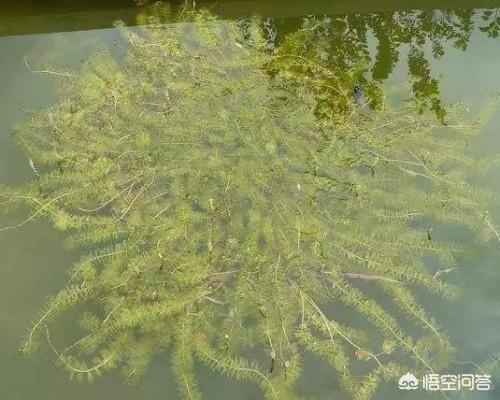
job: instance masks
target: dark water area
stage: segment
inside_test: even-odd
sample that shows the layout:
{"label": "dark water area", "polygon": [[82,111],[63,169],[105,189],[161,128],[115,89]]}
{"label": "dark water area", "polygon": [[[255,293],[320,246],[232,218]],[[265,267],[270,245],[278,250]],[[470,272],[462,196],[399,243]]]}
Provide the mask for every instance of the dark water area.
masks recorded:
{"label": "dark water area", "polygon": [[[444,118],[448,104],[465,103],[472,114],[500,91],[500,0],[440,0],[330,1],[240,0],[242,1],[197,2],[198,7],[206,6],[223,19],[239,19],[259,15],[268,31],[271,45],[285,35],[315,24],[322,26],[318,47],[335,71],[355,71],[350,78],[364,87],[376,84],[395,89],[394,102],[412,101],[423,110],[432,110],[438,119]],[[169,368],[169,360],[163,353],[156,357],[143,380],[133,386],[125,385],[120,374],[107,375],[90,383],[69,380],[67,372],[56,366],[53,353],[46,347],[29,359],[19,355],[19,345],[38,310],[48,297],[65,285],[68,267],[80,256],[66,245],[64,235],[40,220],[18,230],[0,233],[0,400],[44,400],[179,399]],[[138,8],[131,0],[99,1],[0,1],[0,184],[20,184],[34,178],[26,158],[11,138],[12,128],[33,110],[50,105],[56,98],[57,76],[33,72],[55,65],[61,70],[77,69],[84,59],[104,46],[121,52],[122,41],[113,24],[118,19],[132,26],[149,14],[146,8]],[[458,302],[449,302],[422,297],[422,302],[442,325],[457,349],[456,360],[448,373],[471,373],[474,366],[500,353],[500,269],[498,251],[481,249],[461,260],[456,273],[450,273],[450,280],[464,289]],[[199,366],[200,385],[207,399],[257,400],[264,397],[257,387],[222,377]],[[300,394],[306,399],[348,399],[326,364],[311,360],[311,366],[300,385]],[[500,113],[497,109],[473,147],[473,151],[486,157],[500,154]],[[376,400],[423,399],[442,398],[437,395],[421,392],[403,393],[395,387],[382,387],[375,396]],[[487,392],[450,393],[450,398],[469,400],[500,400],[499,387]],[[64,318],[53,340],[65,340],[64,335],[75,336],[74,328]],[[483,178],[486,186],[500,195],[500,171]],[[15,224],[19,217],[0,217],[0,226]],[[467,240],[462,232],[441,233],[454,240]],[[492,213],[500,224],[500,204]],[[500,371],[496,369],[492,378],[500,385]]]}

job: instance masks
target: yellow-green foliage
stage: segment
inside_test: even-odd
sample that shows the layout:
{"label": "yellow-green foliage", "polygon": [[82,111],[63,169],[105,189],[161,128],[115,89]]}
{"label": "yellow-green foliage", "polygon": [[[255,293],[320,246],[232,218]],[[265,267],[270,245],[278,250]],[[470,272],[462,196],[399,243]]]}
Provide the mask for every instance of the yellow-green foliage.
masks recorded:
{"label": "yellow-green foliage", "polygon": [[[218,21],[206,15],[195,15],[172,26],[152,25],[137,32],[121,28],[131,47],[123,60],[106,53],[97,54],[65,81],[57,104],[34,114],[15,134],[39,174],[32,184],[4,196],[31,206],[35,217],[48,217],[88,254],[72,269],[69,286],[49,302],[30,332],[24,349],[29,352],[40,335],[46,335],[61,364],[73,374],[94,376],[111,368],[121,368],[128,380],[138,378],[154,353],[169,348],[181,395],[192,400],[203,396],[194,375],[196,361],[226,375],[258,383],[268,398],[292,399],[299,396],[293,391],[303,369],[303,354],[308,351],[327,361],[354,399],[369,399],[381,380],[392,380],[408,368],[415,373],[440,369],[448,361],[453,350],[437,321],[417,302],[421,292],[453,299],[457,290],[445,282],[446,273],[435,277],[422,261],[427,255],[449,268],[463,248],[431,238],[430,227],[442,222],[492,234],[494,229],[485,213],[490,195],[473,188],[469,177],[484,165],[464,155],[464,148],[478,131],[474,124],[460,120],[444,126],[407,108],[374,112],[350,106],[348,114],[317,117],[317,91],[311,91],[303,71],[288,64],[282,50],[275,56],[266,51],[257,21],[250,26],[249,41],[235,23]],[[60,312],[78,302],[88,307],[82,315],[83,338],[65,350],[50,341],[48,324]],[[344,317],[354,313],[372,325],[357,326]]]}

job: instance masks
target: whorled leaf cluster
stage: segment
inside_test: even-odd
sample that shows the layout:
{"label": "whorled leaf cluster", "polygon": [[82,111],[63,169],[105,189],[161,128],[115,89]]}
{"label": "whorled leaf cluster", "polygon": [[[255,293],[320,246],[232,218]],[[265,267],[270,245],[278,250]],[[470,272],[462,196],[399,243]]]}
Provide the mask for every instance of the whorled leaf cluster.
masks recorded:
{"label": "whorled leaf cluster", "polygon": [[[381,381],[396,379],[404,372],[440,371],[454,353],[445,332],[418,301],[422,292],[453,299],[457,289],[446,283],[446,275],[427,267],[423,259],[432,259],[444,270],[454,264],[463,247],[433,239],[431,228],[450,223],[478,231],[487,239],[496,232],[486,212],[490,195],[470,185],[472,174],[488,166],[465,155],[464,149],[478,131],[476,124],[459,119],[445,126],[405,108],[375,112],[353,108],[349,115],[317,118],[317,95],[306,82],[314,77],[299,75],[280,52],[278,57],[267,53],[257,21],[244,34],[236,23],[219,21],[202,12],[170,25],[153,24],[139,30],[121,29],[131,45],[125,58],[103,52],[89,59],[81,69],[66,78],[56,105],[36,113],[15,133],[38,177],[26,187],[3,191],[8,202],[19,202],[33,209],[27,221],[45,216],[59,229],[64,230],[85,254],[72,270],[68,286],[48,302],[28,334],[24,349],[31,352],[40,338],[46,336],[60,363],[74,375],[92,376],[120,367],[128,380],[140,377],[154,354],[167,349],[183,396],[194,400],[203,394],[196,384],[195,367],[199,363],[230,376],[259,383],[267,398],[294,399],[302,396],[296,389],[304,368],[304,354],[309,352],[327,361],[345,389],[356,399],[369,399]],[[66,349],[50,340],[50,323],[63,311],[81,304],[82,338]]]}

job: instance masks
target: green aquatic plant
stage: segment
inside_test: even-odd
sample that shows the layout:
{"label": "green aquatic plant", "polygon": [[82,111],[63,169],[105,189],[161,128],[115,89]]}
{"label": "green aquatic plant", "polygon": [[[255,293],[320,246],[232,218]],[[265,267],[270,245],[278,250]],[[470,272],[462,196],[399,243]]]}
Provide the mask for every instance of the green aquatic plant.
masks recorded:
{"label": "green aquatic plant", "polygon": [[[382,381],[393,381],[409,369],[415,373],[444,369],[454,352],[445,332],[418,299],[421,295],[454,298],[458,289],[446,283],[446,272],[465,249],[458,244],[439,241],[439,226],[460,226],[477,232],[487,241],[497,233],[487,213],[491,195],[473,186],[469,178],[489,164],[466,156],[464,149],[478,132],[478,126],[462,117],[460,108],[455,109],[458,122],[441,125],[430,115],[419,115],[409,107],[370,112],[353,106],[344,115],[317,114],[317,96],[307,82],[315,76],[297,79],[297,72],[287,64],[282,52],[269,54],[257,20],[243,33],[237,23],[219,21],[203,12],[171,25],[155,24],[133,31],[120,27],[130,46],[125,57],[102,52],[89,59],[78,72],[64,74],[58,102],[19,125],[15,137],[26,153],[37,179],[22,188],[2,188],[3,205],[20,204],[32,210],[29,218],[3,230],[18,228],[36,218],[47,218],[85,254],[71,270],[68,285],[48,301],[28,333],[23,350],[29,354],[45,336],[59,363],[74,376],[91,378],[111,369],[121,369],[128,381],[140,378],[152,356],[164,350],[170,354],[180,393],[189,400],[202,397],[194,369],[200,363],[231,377],[257,382],[267,398],[301,398],[297,383],[308,366],[303,357],[307,352],[325,360],[354,400],[369,399]],[[79,314],[82,337],[66,348],[50,339],[55,319],[70,308]],[[437,266],[433,271],[425,261],[431,258]]]}

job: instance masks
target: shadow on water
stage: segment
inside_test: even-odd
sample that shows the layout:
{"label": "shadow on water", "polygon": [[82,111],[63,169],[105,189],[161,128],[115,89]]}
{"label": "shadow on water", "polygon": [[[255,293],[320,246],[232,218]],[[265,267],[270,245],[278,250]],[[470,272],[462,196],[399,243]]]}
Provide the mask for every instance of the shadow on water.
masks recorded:
{"label": "shadow on water", "polygon": [[[384,102],[382,88],[385,82],[399,81],[407,84],[406,93],[398,100],[411,100],[422,110],[431,109],[441,121],[446,121],[446,105],[443,99],[481,102],[494,91],[500,90],[500,78],[497,71],[500,64],[500,8],[481,9],[494,6],[496,2],[462,1],[463,8],[454,10],[432,9],[436,2],[419,3],[425,10],[372,12],[371,2],[360,2],[355,13],[342,14],[350,5],[340,2],[338,8],[319,1],[317,7],[301,2],[285,10],[280,1],[254,2],[220,2],[215,10],[229,17],[242,17],[254,13],[262,15],[268,34],[270,48],[290,35],[299,35],[303,41],[302,55],[335,72],[342,79],[346,95],[358,84],[368,106],[376,108]],[[121,377],[111,376],[89,386],[68,382],[65,374],[52,366],[53,356],[47,352],[33,361],[23,361],[15,349],[40,303],[63,284],[67,268],[75,256],[64,250],[63,236],[44,225],[34,224],[24,228],[22,232],[10,233],[0,238],[3,259],[0,265],[0,354],[7,355],[0,360],[0,398],[10,400],[97,399],[116,397],[127,399],[151,399],[176,394],[163,360],[154,364],[143,382],[131,390],[119,384]],[[0,183],[22,182],[30,178],[30,170],[23,156],[12,143],[9,133],[13,125],[24,118],[25,110],[44,106],[52,100],[55,80],[49,76],[34,75],[25,69],[24,57],[28,55],[35,67],[47,63],[73,68],[81,62],[81,58],[105,44],[112,46],[118,34],[113,30],[37,35],[29,34],[30,29],[45,32],[109,27],[112,20],[122,19],[131,24],[149,13],[148,8],[139,10],[127,1],[116,1],[111,8],[96,4],[82,8],[65,8],[57,17],[48,6],[40,7],[38,2],[21,2],[0,18],[0,46]],[[486,252],[464,261],[465,296],[457,305],[438,306],[434,310],[448,325],[453,340],[458,346],[460,360],[481,361],[500,349],[500,301],[497,288],[500,277],[496,256]],[[255,399],[260,395],[249,386],[242,387],[204,372],[200,381],[211,398],[221,398],[221,386],[224,398]],[[304,393],[315,398],[331,398],[338,388],[333,385],[330,372],[318,364],[308,376],[303,386]],[[485,152],[500,148],[500,143],[494,126],[490,126],[484,134],[489,138]],[[323,110],[348,107],[325,92],[322,100]],[[448,79],[448,75],[473,81],[458,99],[446,93],[460,92],[461,81]],[[387,387],[377,399],[400,399],[400,393]],[[475,395],[460,397],[466,400],[488,400],[498,398],[493,391],[490,395]],[[486,75],[480,76],[463,68],[468,64],[481,69]],[[395,2],[382,2],[387,8],[396,7]],[[498,177],[491,177],[492,186],[498,185]],[[410,9],[415,3],[405,1]],[[443,75],[436,73],[441,65]],[[28,34],[21,38],[10,35]]]}

